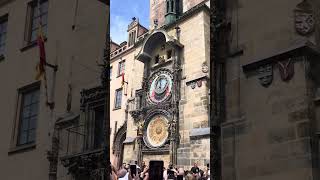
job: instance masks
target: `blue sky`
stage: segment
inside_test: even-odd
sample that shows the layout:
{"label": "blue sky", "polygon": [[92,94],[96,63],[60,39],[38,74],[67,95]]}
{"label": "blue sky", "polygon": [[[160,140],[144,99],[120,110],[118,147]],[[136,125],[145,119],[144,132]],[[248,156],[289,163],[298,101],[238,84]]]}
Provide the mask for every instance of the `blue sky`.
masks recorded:
{"label": "blue sky", "polygon": [[117,42],[115,43],[120,43],[124,41],[127,41],[127,28],[130,23],[131,22],[133,17],[135,17],[139,19],[140,25],[141,23],[144,27],[149,28],[149,4],[150,0],[110,0],[110,34],[112,41]]}

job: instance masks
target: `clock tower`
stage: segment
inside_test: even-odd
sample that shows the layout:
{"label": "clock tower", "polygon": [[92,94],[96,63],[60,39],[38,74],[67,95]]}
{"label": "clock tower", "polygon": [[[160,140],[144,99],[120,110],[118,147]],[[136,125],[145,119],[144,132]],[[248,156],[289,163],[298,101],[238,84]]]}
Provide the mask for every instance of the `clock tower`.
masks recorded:
{"label": "clock tower", "polygon": [[167,159],[170,163],[177,164],[177,144],[179,140],[178,130],[179,116],[180,84],[180,70],[181,50],[183,47],[175,37],[169,36],[164,30],[155,30],[145,40],[140,52],[135,58],[144,63],[144,69],[142,89],[136,91],[136,96],[138,103],[141,106],[131,113],[136,124],[141,124],[140,129],[142,132],[139,137],[138,161],[146,159],[151,154],[158,159]]}

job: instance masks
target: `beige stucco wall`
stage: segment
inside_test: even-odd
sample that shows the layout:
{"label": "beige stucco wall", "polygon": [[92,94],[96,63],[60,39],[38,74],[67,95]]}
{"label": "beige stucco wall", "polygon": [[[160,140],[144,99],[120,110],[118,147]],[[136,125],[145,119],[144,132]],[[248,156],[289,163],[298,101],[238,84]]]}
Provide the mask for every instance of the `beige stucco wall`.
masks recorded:
{"label": "beige stucco wall", "polygon": [[[41,95],[39,115],[37,123],[36,140],[36,148],[23,152],[12,153],[8,155],[12,143],[11,140],[14,133],[14,126],[17,98],[17,89],[34,82],[36,64],[39,60],[39,54],[37,45],[24,51],[19,51],[23,46],[27,5],[29,0],[23,1],[12,1],[5,5],[0,7],[0,16],[9,13],[6,46],[6,51],[5,60],[0,63],[0,82],[2,82],[0,97],[1,115],[0,140],[2,145],[0,149],[0,162],[2,179],[48,179],[48,169],[49,165],[45,154],[50,147],[51,139],[48,134],[56,117],[65,112],[66,106],[67,86],[70,64],[72,64],[72,76],[71,81],[73,88],[73,92],[72,110],[79,113],[80,95],[81,88],[88,88],[100,83],[99,77],[100,71],[95,62],[102,60],[106,29],[106,6],[102,3],[98,1],[79,1],[78,13],[76,16],[76,30],[72,31],[74,16],[75,5],[74,1],[67,1],[61,0],[49,1],[48,34],[46,44],[46,56],[48,62],[53,63],[56,61],[59,67],[56,77],[56,84],[54,93],[55,108],[51,113],[45,105],[44,92],[44,87],[41,85]],[[52,71],[48,69],[48,79],[49,91],[52,78]],[[66,172],[58,172],[59,179],[67,179]],[[74,61],[70,61],[72,56],[74,56]]]}
{"label": "beige stucco wall", "polygon": [[[115,134],[119,129],[125,122],[125,118],[127,103],[128,99],[135,96],[135,90],[140,89],[142,86],[143,66],[144,68],[144,64],[134,58],[134,56],[138,54],[140,48],[136,48],[134,49],[128,50],[128,53],[125,53],[111,60],[110,66],[112,66],[112,77],[110,83],[110,126],[111,130],[110,141],[110,147],[112,150],[114,138]],[[118,65],[121,60],[125,60],[125,81],[128,82],[123,89],[121,109],[114,110],[115,96],[115,90],[121,88],[122,76],[117,77],[118,69]],[[133,124],[133,121],[130,114],[128,114],[127,129],[126,136],[134,138],[136,137],[136,128]],[[127,151],[123,151],[127,153],[125,153],[124,160],[131,159],[133,154]],[[115,164],[114,154],[110,150],[110,158],[112,163]],[[125,89],[127,89],[127,95],[123,94]],[[115,123],[117,120],[117,129],[115,129]]]}

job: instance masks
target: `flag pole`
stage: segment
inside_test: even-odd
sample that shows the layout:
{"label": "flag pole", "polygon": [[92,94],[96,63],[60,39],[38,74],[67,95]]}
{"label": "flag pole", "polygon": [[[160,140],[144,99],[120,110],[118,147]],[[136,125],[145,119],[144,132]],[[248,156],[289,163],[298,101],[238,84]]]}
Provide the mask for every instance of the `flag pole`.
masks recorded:
{"label": "flag pole", "polygon": [[[38,43],[40,53],[40,62],[38,67],[40,68],[40,76],[41,76],[43,72],[43,80],[45,81],[44,85],[45,87],[46,105],[50,107],[51,113],[50,118],[51,116],[51,120],[49,123],[49,137],[50,135],[51,127],[53,118],[53,114],[54,103],[52,102],[49,103],[48,92],[47,80],[46,71],[46,67],[48,64],[45,59],[44,38],[43,39],[42,29],[41,8],[40,4],[41,6],[40,0],[37,1],[37,2],[39,17],[39,32],[37,41]],[[47,158],[49,161],[49,180],[56,180],[57,178],[57,167],[58,159],[57,161],[58,156],[58,152],[59,140],[57,134],[56,127],[54,124],[54,127],[52,135],[51,150],[47,150]],[[53,69],[56,73],[57,67]]]}
{"label": "flag pole", "polygon": [[[38,44],[40,48],[40,42],[39,42],[40,40],[43,41],[42,28],[41,10],[40,4],[40,0],[38,0],[37,3],[38,10],[39,16],[39,24],[38,37],[38,41],[37,39],[38,43]],[[41,55],[41,51],[40,49],[40,68],[44,68],[42,70],[43,74],[44,72],[43,77],[45,84],[44,83],[45,88],[46,104],[48,107],[49,105],[48,98],[47,85],[46,68],[45,66],[41,66],[42,65],[41,58],[44,58],[42,57],[41,57],[42,53]]]}
{"label": "flag pole", "polygon": [[45,58],[44,39],[42,29],[41,4],[40,0],[38,0],[37,3],[39,19],[39,24],[38,37],[37,41],[39,46],[40,54],[40,62],[39,66],[40,70],[40,76],[43,72],[44,85],[45,87],[46,105],[50,107],[51,111],[54,107],[54,102],[49,102],[48,91],[48,87],[46,71],[46,66],[53,68],[54,72],[56,72],[58,67],[56,66],[58,65],[53,65],[46,62]]}

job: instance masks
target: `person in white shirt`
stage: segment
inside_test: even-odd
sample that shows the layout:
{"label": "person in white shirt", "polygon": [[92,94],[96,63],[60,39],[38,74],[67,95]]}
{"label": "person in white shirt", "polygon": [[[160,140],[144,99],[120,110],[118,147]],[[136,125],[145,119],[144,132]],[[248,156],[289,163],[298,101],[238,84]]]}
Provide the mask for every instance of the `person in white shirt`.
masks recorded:
{"label": "person in white shirt", "polygon": [[119,170],[117,174],[118,178],[118,180],[130,180],[128,178],[129,172],[127,170],[123,169]]}

